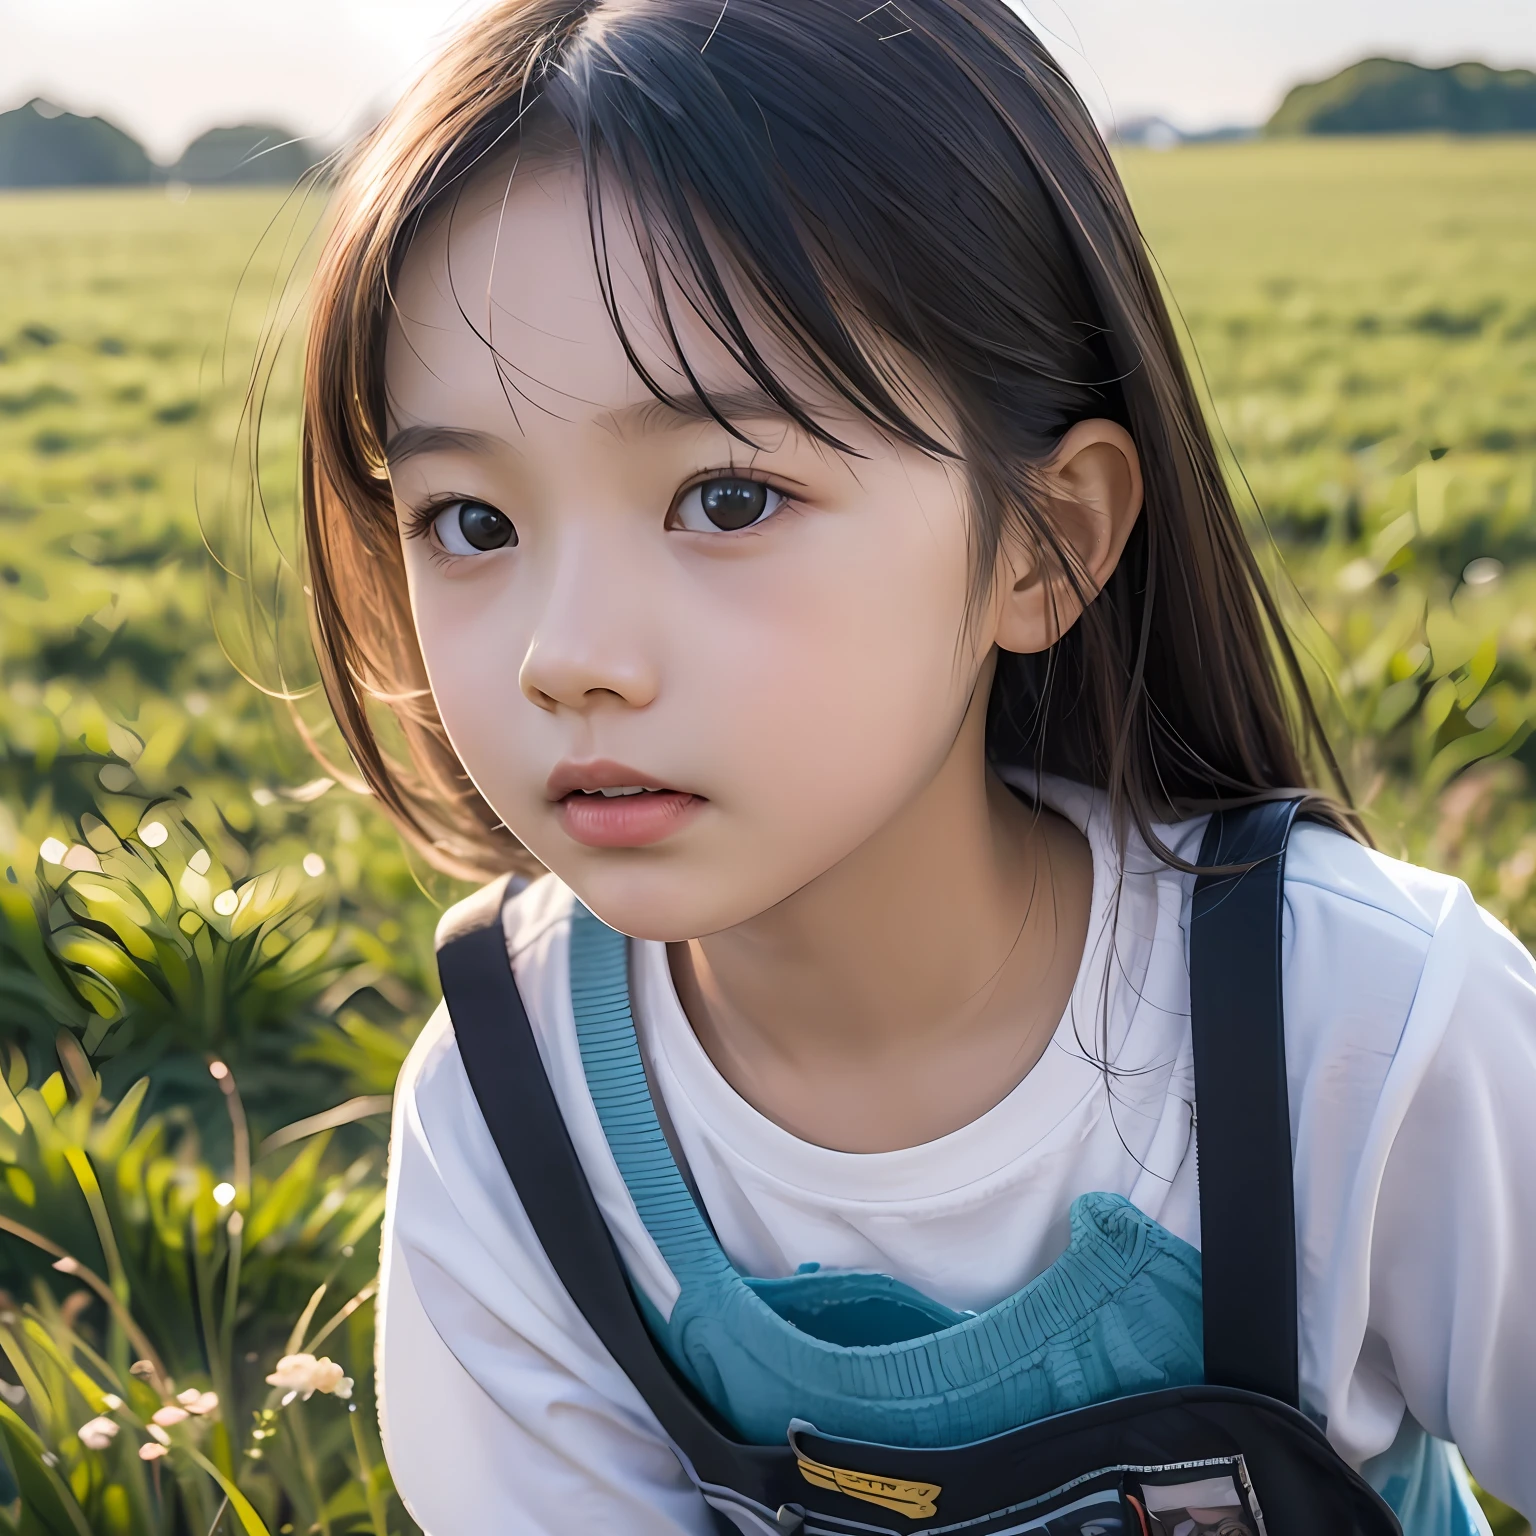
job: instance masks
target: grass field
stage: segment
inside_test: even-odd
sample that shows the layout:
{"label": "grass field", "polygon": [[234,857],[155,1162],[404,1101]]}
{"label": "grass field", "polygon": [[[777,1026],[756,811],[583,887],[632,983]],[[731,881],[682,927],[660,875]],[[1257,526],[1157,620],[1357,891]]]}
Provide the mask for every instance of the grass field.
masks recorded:
{"label": "grass field", "polygon": [[1526,784],[1536,692],[1536,141],[1404,140],[1220,144],[1126,157],[1125,173],[1150,242],[1189,331],[1217,421],[1268,534],[1255,520],[1302,641],[1314,658],[1337,743],[1374,835],[1385,849],[1456,871],[1529,941],[1536,937],[1536,821]]}
{"label": "grass field", "polygon": [[[238,433],[246,372],[311,219],[264,192],[199,192],[179,203],[158,192],[8,195],[0,203],[0,778],[0,1342],[30,1397],[28,1428],[0,1402],[0,1436],[34,1504],[73,1501],[92,1531],[248,1530],[204,1462],[235,1483],[271,1530],[404,1531],[370,1429],[371,1295],[387,1098],[399,1060],[430,1004],[432,903],[370,803],[329,780],[305,754],[287,712],[240,677],[253,663],[236,586],[210,582],[203,531],[222,549],[247,450]],[[1458,873],[1528,941],[1536,939],[1536,742],[1536,147],[1530,140],[1256,143],[1127,154],[1124,174],[1190,339],[1259,539],[1306,649],[1353,785],[1381,845]],[[263,1376],[317,1332],[357,1382],[357,1414],[325,1399],[284,1405]],[[290,529],[295,408],[291,356],[274,370],[261,465],[279,531]],[[100,1273],[161,1355],[164,1376],[133,1374],[143,1349],[90,1293],[37,1289],[59,1252]],[[217,1392],[219,1412],[177,1423],[167,1459],[139,1460],[149,1417],[171,1388]],[[124,1434],[95,1451],[76,1432],[112,1382]],[[98,1073],[105,1100],[130,1105],[110,1118],[91,1106]],[[288,647],[289,679],[304,682],[301,647]],[[147,1100],[124,1095],[147,1072]]]}
{"label": "grass field", "polygon": [[[212,618],[239,659],[238,597],[211,587],[200,518],[216,544],[244,474],[237,433],[246,376],[290,252],[276,201],[264,192],[170,200],[159,193],[16,196],[0,207],[0,632],[0,887],[0,1345],[28,1400],[25,1422],[0,1401],[0,1437],[37,1531],[167,1536],[187,1531],[412,1531],[390,1490],[373,1421],[372,1311],[388,1094],[409,1041],[430,1007],[430,935],[436,913],[368,802],[334,785],[305,753],[286,711],[243,681],[224,652]],[[357,1385],[347,1405],[322,1390],[311,1403],[267,1382],[282,1355],[330,1357]],[[275,508],[291,483],[295,410],[290,374],[277,378],[267,421],[277,448],[264,463]],[[130,1310],[138,1335],[75,1282],[49,1273],[60,1253]],[[0,1532],[10,1532],[14,1490],[0,1455]],[[180,1411],[180,1393],[217,1397],[212,1411]],[[104,1416],[119,1429],[105,1440],[82,1429]]]}

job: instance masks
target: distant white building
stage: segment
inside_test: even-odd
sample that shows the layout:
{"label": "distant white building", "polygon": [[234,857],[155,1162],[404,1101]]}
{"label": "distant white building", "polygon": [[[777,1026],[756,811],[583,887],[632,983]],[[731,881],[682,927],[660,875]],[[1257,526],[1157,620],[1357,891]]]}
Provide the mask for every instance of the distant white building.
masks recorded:
{"label": "distant white building", "polygon": [[1184,141],[1185,135],[1176,127],[1161,116],[1145,115],[1128,119],[1114,124],[1109,135],[1110,143],[1162,150],[1173,148]]}

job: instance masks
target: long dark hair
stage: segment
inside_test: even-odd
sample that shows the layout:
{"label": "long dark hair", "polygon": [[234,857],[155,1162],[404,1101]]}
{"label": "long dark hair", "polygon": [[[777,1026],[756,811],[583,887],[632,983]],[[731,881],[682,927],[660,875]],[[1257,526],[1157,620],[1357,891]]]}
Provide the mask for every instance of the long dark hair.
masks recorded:
{"label": "long dark hair", "polygon": [[[661,317],[679,287],[751,377],[812,435],[837,443],[753,342],[766,326],[827,388],[898,439],[945,454],[892,359],[911,358],[943,394],[972,490],[974,571],[981,591],[1003,540],[1016,540],[1081,583],[1038,503],[1039,467],[1075,420],[1106,415],[1129,429],[1142,457],[1146,503],[1118,569],[1049,652],[1001,657],[990,704],[988,750],[995,761],[1043,769],[1106,789],[1116,817],[1157,846],[1155,822],[1308,786],[1320,766],[1339,798],[1313,795],[1317,814],[1348,828],[1347,796],[1289,639],[1241,527],[1124,188],[1083,101],[1024,22],[997,0],[675,0],[503,0],[469,24],[358,155],[343,183],[313,292],[304,404],[304,509],[313,620],[327,692],[348,745],[371,790],[437,863],[463,871],[508,868],[526,857],[457,764],[431,700],[411,627],[396,525],[382,460],[386,407],[383,361],[393,277],[423,217],[520,150],[569,154],[585,170],[597,271],[606,283],[604,232],[616,208],[639,237]],[[383,707],[403,731],[404,750],[387,751],[378,728]],[[666,396],[625,338],[632,362],[655,394]],[[679,345],[677,364],[708,399]]]}

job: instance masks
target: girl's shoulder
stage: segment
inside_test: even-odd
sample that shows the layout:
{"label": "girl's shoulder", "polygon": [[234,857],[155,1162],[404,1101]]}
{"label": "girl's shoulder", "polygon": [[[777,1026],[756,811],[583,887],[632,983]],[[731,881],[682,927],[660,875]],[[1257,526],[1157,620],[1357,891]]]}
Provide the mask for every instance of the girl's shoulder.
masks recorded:
{"label": "girl's shoulder", "polygon": [[576,900],[572,891],[554,875],[548,873],[531,881],[514,876],[510,893],[505,878],[498,878],[444,911],[437,925],[436,943],[439,948],[461,930],[488,921],[491,907],[499,907],[510,956],[515,963],[523,952],[533,949],[569,920]]}
{"label": "girl's shoulder", "polygon": [[[505,899],[505,884],[499,879],[445,910],[437,926],[438,947],[465,928],[488,920],[488,905],[498,906],[509,959],[540,1051],[548,1063],[551,1047],[550,1020],[560,1018],[561,1008],[551,1005],[568,984],[565,942],[576,898],[567,885],[547,873]],[[396,1087],[396,1100],[441,1099],[461,1112],[469,1090],[454,1038],[452,1022],[446,1004],[439,1004],[415,1041],[402,1068]]]}
{"label": "girl's shoulder", "polygon": [[[1314,1024],[1334,1015],[1348,1028],[1359,1022],[1343,1003],[1359,982],[1375,997],[1374,1013],[1388,1030],[1393,1012],[1399,1029],[1414,995],[1415,979],[1434,958],[1440,967],[1453,950],[1459,955],[1463,974],[1487,967],[1532,969],[1530,958],[1517,938],[1478,905],[1460,879],[1394,858],[1321,824],[1300,821],[1292,832],[1285,863],[1284,953],[1288,1033],[1301,1001]],[[1132,832],[1122,845],[1104,792],[1052,776],[1012,771],[1008,780],[1078,826],[1093,847],[1095,880],[1114,890],[1102,902],[1105,921],[1116,922],[1120,944],[1160,922],[1153,914],[1178,914],[1185,965],[1195,876],[1169,864]],[[1209,819],[1204,815],[1154,827],[1155,838],[1177,859],[1197,863]]]}
{"label": "girl's shoulder", "polygon": [[1491,995],[1503,993],[1502,1011],[1510,1027],[1516,1027],[1518,977],[1536,979],[1531,960],[1517,939],[1477,904],[1461,880],[1390,857],[1331,829],[1303,823],[1294,831],[1286,859],[1283,966],[1287,1048],[1293,1078],[1316,1085],[1345,1080],[1382,1089],[1389,1077],[1404,1072],[1418,1078],[1452,1036],[1475,1049],[1469,1034],[1484,1035]]}
{"label": "girl's shoulder", "polygon": [[1536,985],[1536,964],[1520,939],[1478,903],[1460,878],[1391,857],[1327,828],[1302,823],[1293,834],[1285,869],[1286,981],[1316,991],[1321,984],[1354,982],[1345,988],[1377,999],[1378,1012],[1385,992],[1402,992],[1405,1003],[1416,1009],[1451,1004],[1494,985],[1515,984],[1511,995],[1529,1007],[1528,989]]}
{"label": "girl's shoulder", "polygon": [[[1504,942],[1519,947],[1518,941],[1477,905],[1461,879],[1395,858],[1324,825],[1300,820],[1291,833],[1284,864],[1287,930],[1302,922],[1327,922],[1342,936],[1357,939],[1370,949],[1379,941],[1425,952],[1437,934],[1464,915],[1479,913],[1483,922],[1503,935]],[[1076,795],[1065,793],[1059,782],[1042,781],[1046,802],[1071,817],[1095,845],[1096,866],[1109,838],[1109,813],[1102,794],[1073,785]],[[1135,836],[1115,874],[1182,886],[1186,929],[1195,879],[1153,855]],[[1209,818],[1203,815],[1153,828],[1159,840],[1175,857],[1197,863]]]}
{"label": "girl's shoulder", "polygon": [[[1287,1051],[1293,1090],[1335,1090],[1346,1082],[1359,1110],[1392,1082],[1407,1091],[1426,1074],[1453,1064],[1479,1064],[1490,1072],[1522,1053],[1536,1021],[1536,964],[1519,939],[1477,903],[1461,879],[1390,856],[1320,824],[1301,822],[1294,828],[1286,856],[1283,921],[1283,974]],[[1179,911],[1183,953],[1176,965],[1187,976],[1189,924],[1195,877],[1172,868],[1135,841],[1111,876],[1156,890],[1158,909]],[[1109,837],[1107,809],[1098,793],[1042,779],[1042,798],[1078,822],[1095,846],[1097,868]],[[1197,861],[1208,820],[1204,816],[1155,828],[1160,839],[1178,858]],[[1182,974],[1176,987],[1187,1004]]]}
{"label": "girl's shoulder", "polygon": [[1432,938],[1460,902],[1471,902],[1470,894],[1460,879],[1391,857],[1330,828],[1303,822],[1294,829],[1287,854],[1285,876],[1287,902],[1294,907],[1317,907],[1328,912],[1337,921],[1371,927],[1399,925],[1425,939]]}
{"label": "girl's shoulder", "polygon": [[1324,1209],[1323,1184],[1339,1196],[1348,1183],[1339,1170],[1385,1162],[1390,1147],[1424,1143],[1425,1155],[1447,1157],[1490,1116],[1508,1128],[1522,1112],[1516,1107],[1536,1086],[1536,963],[1520,940],[1477,902],[1461,879],[1390,857],[1329,829],[1303,823],[1293,834],[1286,861],[1283,933],[1283,986],[1288,1073],[1298,1144],[1298,1180],[1321,1182],[1309,1199]]}
{"label": "girl's shoulder", "polygon": [[[1391,857],[1321,824],[1303,821],[1294,827],[1286,855],[1285,888],[1288,915],[1322,913],[1347,929],[1387,931],[1400,924],[1403,938],[1414,932],[1427,942],[1446,921],[1458,902],[1472,900],[1463,883],[1456,878]],[[1008,768],[1004,780],[1078,827],[1092,846],[1096,883],[1160,891],[1164,901],[1182,891],[1185,923],[1196,877],[1172,866],[1131,831],[1123,843],[1104,791],[1048,774]],[[1197,863],[1209,817],[1201,815],[1153,827],[1154,836],[1177,859]]]}

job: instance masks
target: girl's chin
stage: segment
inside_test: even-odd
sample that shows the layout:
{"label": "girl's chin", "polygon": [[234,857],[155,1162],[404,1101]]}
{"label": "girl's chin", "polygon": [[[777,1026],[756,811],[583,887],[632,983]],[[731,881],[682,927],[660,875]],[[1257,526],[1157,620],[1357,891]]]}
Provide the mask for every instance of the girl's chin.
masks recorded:
{"label": "girl's chin", "polygon": [[783,892],[758,888],[754,882],[742,879],[740,860],[719,858],[692,847],[687,856],[675,858],[664,847],[628,854],[620,851],[596,850],[573,858],[553,871],[603,923],[637,941],[677,944],[729,931],[771,910]]}

